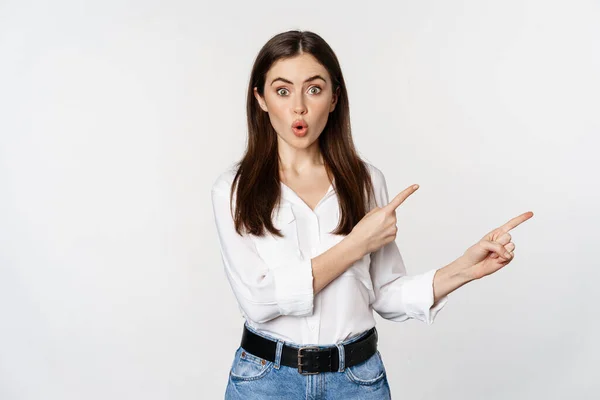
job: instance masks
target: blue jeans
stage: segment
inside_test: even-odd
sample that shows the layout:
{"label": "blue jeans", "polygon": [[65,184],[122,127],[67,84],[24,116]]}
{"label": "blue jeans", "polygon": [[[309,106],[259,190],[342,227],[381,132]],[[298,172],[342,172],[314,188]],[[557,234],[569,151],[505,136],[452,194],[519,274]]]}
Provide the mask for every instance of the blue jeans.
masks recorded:
{"label": "blue jeans", "polygon": [[[262,336],[278,342],[275,360],[269,361],[251,354],[241,347],[236,350],[230,372],[225,394],[225,400],[284,399],[322,400],[353,399],[365,400],[376,399],[392,399],[384,365],[379,350],[364,362],[350,367],[345,367],[341,359],[339,371],[333,372],[323,372],[312,375],[301,375],[296,368],[285,366],[280,364],[283,341],[259,332],[246,325],[251,331]],[[343,346],[353,342],[364,336],[368,332],[364,332],[346,341],[336,344],[343,355]],[[298,344],[284,342],[288,345],[299,348]]]}

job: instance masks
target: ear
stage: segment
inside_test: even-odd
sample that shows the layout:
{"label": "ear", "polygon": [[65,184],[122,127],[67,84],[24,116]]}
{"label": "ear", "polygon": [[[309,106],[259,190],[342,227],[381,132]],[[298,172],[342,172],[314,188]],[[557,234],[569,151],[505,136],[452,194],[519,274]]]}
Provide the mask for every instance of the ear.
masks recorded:
{"label": "ear", "polygon": [[329,112],[333,112],[335,108],[339,97],[340,90],[339,86],[332,97],[332,101]]}
{"label": "ear", "polygon": [[257,87],[254,87],[253,92],[255,97],[259,104],[259,105],[263,111],[268,112],[268,107],[267,109],[266,103],[263,98],[262,98],[258,92]]}

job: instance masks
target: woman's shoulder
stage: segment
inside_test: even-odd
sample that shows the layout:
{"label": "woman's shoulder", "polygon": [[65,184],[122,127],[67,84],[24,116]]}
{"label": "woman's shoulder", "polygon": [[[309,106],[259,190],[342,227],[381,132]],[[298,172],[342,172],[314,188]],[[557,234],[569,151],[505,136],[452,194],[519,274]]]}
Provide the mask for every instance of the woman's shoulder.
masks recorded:
{"label": "woman's shoulder", "polygon": [[367,168],[372,180],[372,182],[374,186],[378,186],[382,184],[383,181],[384,183],[385,178],[383,172],[369,161],[363,159],[363,162]]}
{"label": "woman's shoulder", "polygon": [[238,167],[236,163],[230,165],[223,170],[218,173],[212,184],[211,190],[215,191],[216,190],[223,190],[229,193],[232,184],[234,179],[237,172]]}

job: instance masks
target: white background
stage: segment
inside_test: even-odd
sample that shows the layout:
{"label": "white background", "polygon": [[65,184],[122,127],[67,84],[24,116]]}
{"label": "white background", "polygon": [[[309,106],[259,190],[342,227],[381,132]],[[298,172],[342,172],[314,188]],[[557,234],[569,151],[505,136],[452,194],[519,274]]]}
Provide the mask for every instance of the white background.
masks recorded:
{"label": "white background", "polygon": [[0,2],[0,398],[4,400],[222,399],[234,351],[239,344],[243,321],[223,271],[210,202],[210,187],[218,174],[241,157],[246,141],[245,94],[252,63],[261,46],[273,35],[293,28],[315,31],[330,44],[340,59],[350,98],[353,138],[361,155],[385,173],[391,197],[414,182],[422,186],[399,210],[397,240],[410,274],[449,264],[491,229],[528,210],[536,215],[513,231],[516,259],[496,274],[459,288],[431,327],[417,321],[395,323],[378,318],[380,345],[394,399],[597,399],[600,350],[598,233],[600,101],[600,4],[596,1],[398,1],[383,3],[257,1],[221,4],[192,1],[4,1]]}

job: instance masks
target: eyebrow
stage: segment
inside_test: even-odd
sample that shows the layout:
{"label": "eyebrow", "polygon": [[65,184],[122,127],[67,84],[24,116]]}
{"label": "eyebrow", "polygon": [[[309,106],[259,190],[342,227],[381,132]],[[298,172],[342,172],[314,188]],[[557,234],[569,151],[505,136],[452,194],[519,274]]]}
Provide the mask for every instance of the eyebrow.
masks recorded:
{"label": "eyebrow", "polygon": [[[322,79],[326,84],[327,82],[322,76],[317,74],[305,80],[303,83],[305,83],[318,79]],[[273,83],[279,80],[289,84],[294,84],[291,81],[281,77],[276,77],[271,83],[271,85],[272,87]]]}

